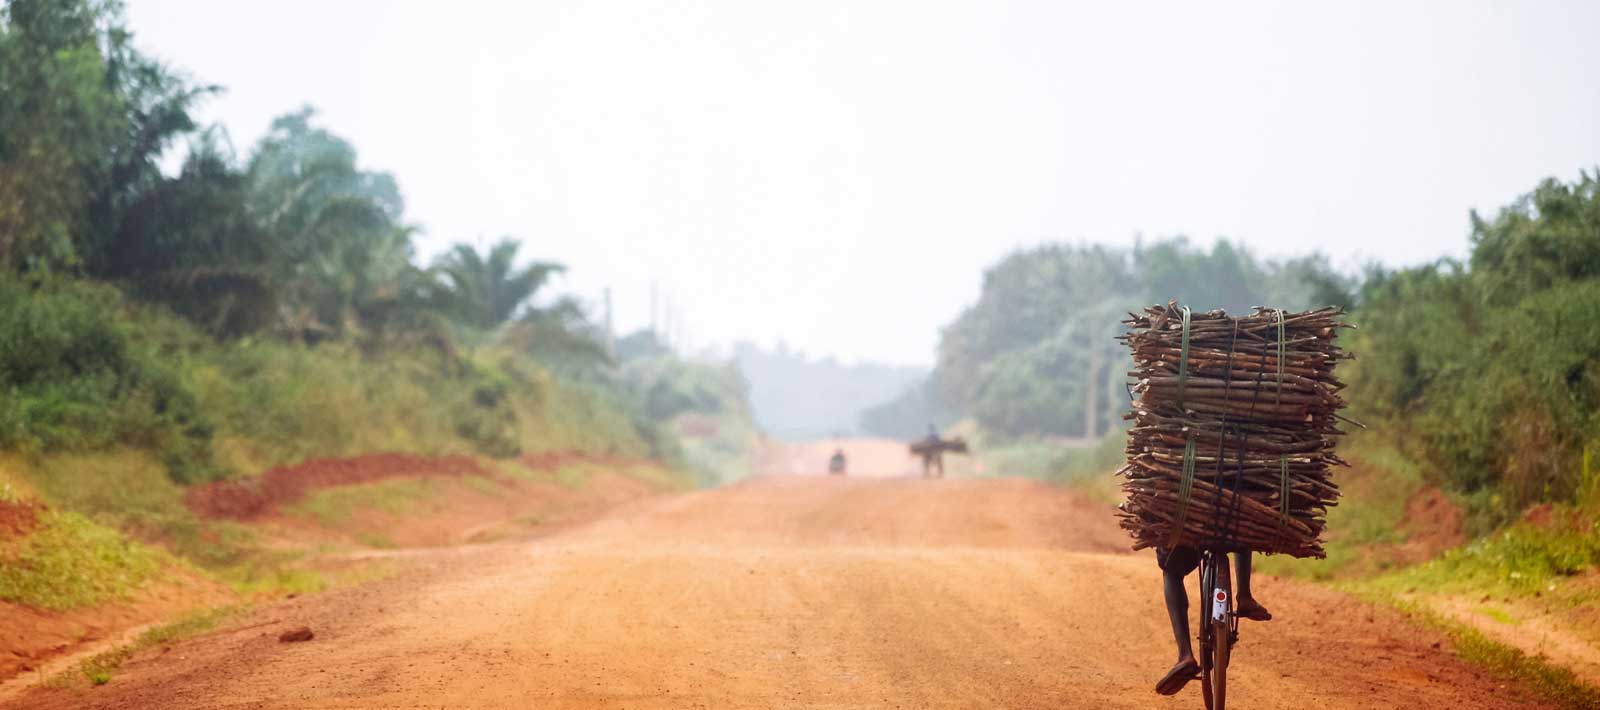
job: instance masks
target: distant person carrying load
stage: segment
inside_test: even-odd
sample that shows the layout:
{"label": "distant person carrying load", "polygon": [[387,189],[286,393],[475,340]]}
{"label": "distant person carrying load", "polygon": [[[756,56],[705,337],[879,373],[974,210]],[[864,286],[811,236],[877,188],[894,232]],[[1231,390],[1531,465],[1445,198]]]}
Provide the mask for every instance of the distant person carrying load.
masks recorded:
{"label": "distant person carrying load", "polygon": [[828,469],[830,475],[846,475],[846,458],[842,449],[837,449],[830,459]]}
{"label": "distant person carrying load", "polygon": [[930,424],[928,437],[909,445],[911,453],[922,458],[923,466],[923,478],[940,478],[944,476],[943,454],[946,452],[963,454],[969,451],[965,442],[962,438],[941,439],[935,426]]}

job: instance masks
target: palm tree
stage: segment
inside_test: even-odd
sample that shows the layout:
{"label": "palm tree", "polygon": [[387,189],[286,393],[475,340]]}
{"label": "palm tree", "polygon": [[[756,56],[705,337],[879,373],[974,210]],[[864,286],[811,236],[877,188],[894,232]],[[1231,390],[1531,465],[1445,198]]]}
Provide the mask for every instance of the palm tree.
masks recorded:
{"label": "palm tree", "polygon": [[433,271],[444,281],[446,306],[462,323],[484,331],[492,331],[513,319],[547,282],[552,275],[564,271],[564,265],[548,262],[535,262],[519,269],[514,263],[520,243],[508,237],[489,247],[488,252],[481,254],[470,245],[458,245],[435,260]]}

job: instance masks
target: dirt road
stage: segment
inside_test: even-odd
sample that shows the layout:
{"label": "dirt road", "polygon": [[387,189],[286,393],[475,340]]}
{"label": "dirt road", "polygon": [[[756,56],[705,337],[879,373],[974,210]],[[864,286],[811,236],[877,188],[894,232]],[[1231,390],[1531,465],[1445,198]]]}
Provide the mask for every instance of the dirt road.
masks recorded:
{"label": "dirt road", "polygon": [[[1105,508],[1061,489],[1022,480],[841,479],[818,476],[771,476],[725,488],[633,503],[594,523],[540,540],[465,547],[435,553],[421,569],[400,578],[271,606],[225,630],[138,655],[106,686],[84,690],[37,689],[12,703],[23,708],[1198,708],[1198,683],[1178,698],[1159,698],[1150,689],[1172,655],[1153,561],[1148,555],[1129,555]],[[1280,620],[1245,626],[1229,684],[1240,708],[1511,708],[1541,706],[1453,658],[1438,636],[1405,626],[1395,616],[1312,586],[1263,579],[1260,594]],[[279,644],[277,632],[304,623],[317,633],[310,643]]]}

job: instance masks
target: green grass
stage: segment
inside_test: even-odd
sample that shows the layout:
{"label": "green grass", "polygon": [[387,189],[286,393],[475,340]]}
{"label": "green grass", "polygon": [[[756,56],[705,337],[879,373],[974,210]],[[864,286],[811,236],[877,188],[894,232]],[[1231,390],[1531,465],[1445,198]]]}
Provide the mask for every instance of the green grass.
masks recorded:
{"label": "green grass", "polygon": [[1507,625],[1514,625],[1518,623],[1517,619],[1508,610],[1494,605],[1485,604],[1477,607],[1476,612],[1499,623]]}
{"label": "green grass", "polygon": [[363,533],[356,536],[358,541],[367,546],[378,549],[392,549],[398,546],[393,539],[386,535],[378,533]]}
{"label": "green grass", "polygon": [[1053,463],[1060,454],[1061,448],[1041,441],[1026,440],[1001,443],[990,443],[980,439],[971,442],[974,453],[984,464],[986,475],[999,476],[1021,476],[1040,479],[1051,479]]}
{"label": "green grass", "polygon": [[1375,578],[1372,582],[1377,587],[1399,592],[1422,590],[1434,593],[1490,594],[1508,597],[1523,597],[1546,593],[1563,582],[1600,564],[1600,522],[1587,522],[1574,510],[1559,511],[1551,524],[1542,526],[1520,523],[1448,552],[1437,559]]}
{"label": "green grass", "polygon": [[49,509],[40,515],[41,527],[9,549],[0,549],[0,599],[29,606],[54,610],[64,610],[94,605],[110,600],[127,598],[172,559],[158,551],[127,539],[116,531],[96,523],[77,513]]}
{"label": "green grass", "polygon": [[396,515],[404,515],[418,510],[438,494],[439,483],[429,478],[398,478],[369,483],[334,487],[319,490],[284,509],[290,515],[310,519],[329,527],[337,527],[348,522],[355,513],[362,510],[379,510]]}
{"label": "green grass", "polygon": [[[94,685],[102,685],[108,683],[116,671],[130,658],[141,651],[197,635],[211,630],[240,614],[243,609],[229,606],[217,608],[194,614],[176,621],[146,630],[129,643],[107,652],[95,655],[78,666],[77,672]],[[56,684],[65,684],[70,678],[69,674],[55,679]]]}
{"label": "green grass", "polygon": [[649,448],[637,432],[626,404],[592,388],[562,382],[524,355],[490,347],[448,359],[430,348],[393,349],[370,353],[348,343],[324,343],[314,347],[262,338],[218,342],[174,327],[165,329],[168,348],[182,351],[183,372],[194,393],[198,409],[215,428],[211,446],[220,469],[246,475],[315,457],[350,456],[379,451],[429,455],[474,454],[508,458],[524,451],[575,450],[644,455]]}
{"label": "green grass", "polygon": [[122,531],[140,542],[165,549],[181,560],[186,560],[240,592],[251,595],[302,592],[323,586],[312,574],[289,569],[300,557],[298,553],[266,549],[260,544],[255,531],[245,524],[232,521],[208,521],[199,519],[182,503],[183,488],[166,477],[164,467],[147,453],[128,450],[114,450],[101,452],[44,456],[19,467],[30,484],[44,500],[55,508],[74,511],[105,527]]}
{"label": "green grass", "polygon": [[598,471],[595,465],[583,462],[562,464],[555,470],[550,473],[551,480],[562,487],[575,490],[584,487],[594,476]]}
{"label": "green grass", "polygon": [[465,476],[461,480],[471,489],[483,495],[492,497],[500,495],[503,491],[503,487],[501,483],[491,478],[483,476]]}

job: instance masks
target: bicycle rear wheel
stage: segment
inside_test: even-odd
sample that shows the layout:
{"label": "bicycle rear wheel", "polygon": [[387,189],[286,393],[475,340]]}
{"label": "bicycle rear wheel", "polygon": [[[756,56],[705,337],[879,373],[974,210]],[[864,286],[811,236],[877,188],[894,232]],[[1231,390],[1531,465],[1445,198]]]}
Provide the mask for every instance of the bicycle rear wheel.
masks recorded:
{"label": "bicycle rear wheel", "polygon": [[1215,638],[1210,620],[1216,568],[1214,562],[1218,554],[1209,551],[1202,551],[1199,572],[1199,591],[1198,660],[1202,670],[1201,679],[1202,696],[1207,710],[1213,710],[1214,696],[1213,676],[1214,664],[1214,649]]}
{"label": "bicycle rear wheel", "polygon": [[1226,692],[1226,676],[1231,654],[1231,639],[1234,603],[1231,592],[1231,578],[1228,554],[1219,552],[1212,555],[1212,562],[1214,566],[1212,590],[1207,606],[1207,612],[1204,624],[1211,638],[1210,651],[1211,680],[1207,705],[1210,710],[1225,710]]}

